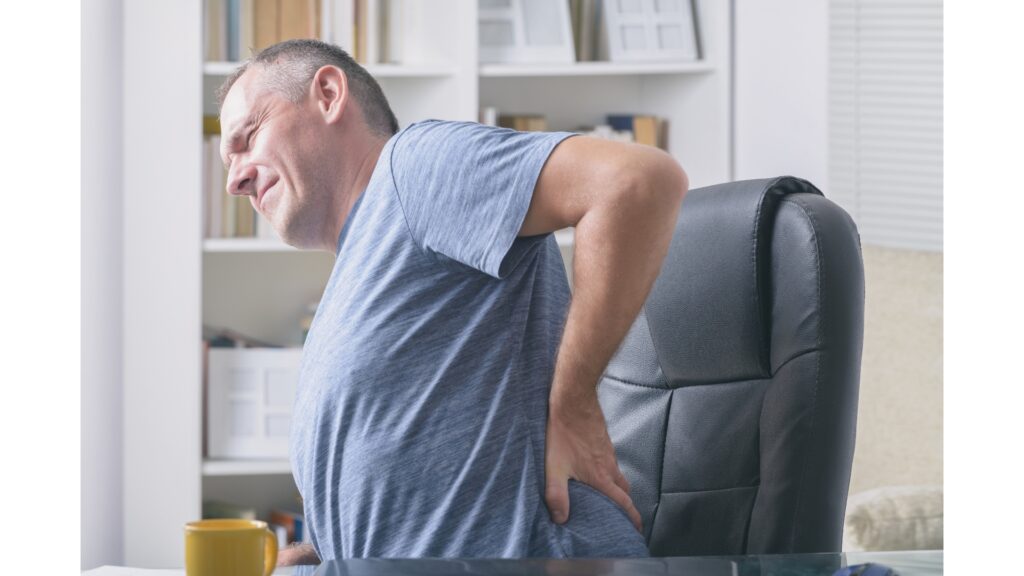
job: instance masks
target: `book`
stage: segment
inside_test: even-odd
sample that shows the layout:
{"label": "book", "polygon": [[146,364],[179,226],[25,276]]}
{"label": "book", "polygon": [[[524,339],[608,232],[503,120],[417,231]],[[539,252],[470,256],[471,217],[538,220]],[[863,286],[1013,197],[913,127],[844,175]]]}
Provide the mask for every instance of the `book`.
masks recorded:
{"label": "book", "polygon": [[333,37],[332,28],[334,24],[334,16],[336,0],[323,0],[320,6],[320,23],[321,25],[319,38],[328,43],[334,43]]}
{"label": "book", "polygon": [[364,26],[363,53],[363,64],[372,65],[380,62],[380,44],[381,40],[380,27],[380,0],[361,0],[364,4],[363,22]]}
{"label": "book", "polygon": [[587,126],[579,127],[574,131],[580,134],[591,137],[621,142],[634,142],[633,133],[627,130],[616,130],[606,124],[594,126]]}
{"label": "book", "polygon": [[319,16],[320,1],[316,0],[278,0],[277,10],[278,16],[278,33],[277,42],[291,39],[304,38],[319,38],[320,29]]}
{"label": "book", "polygon": [[241,4],[240,9],[240,13],[237,54],[239,59],[249,59],[253,55],[256,46],[255,37],[255,0],[240,0]]}
{"label": "book", "polygon": [[240,332],[230,329],[221,327],[217,327],[204,324],[202,327],[202,338],[209,343],[209,347],[214,348],[282,348],[283,346],[254,338]]}
{"label": "book", "polygon": [[286,531],[286,539],[288,543],[298,542],[302,542],[304,537],[304,519],[302,515],[295,512],[279,509],[272,509],[269,518],[270,523],[283,527]]}
{"label": "book", "polygon": [[354,43],[354,28],[355,0],[327,0],[330,6],[331,16],[333,21],[330,27],[331,35],[328,41],[332,42],[347,52],[350,56],[355,57],[353,53]]}
{"label": "book", "polygon": [[205,57],[207,61],[224,61],[227,57],[227,28],[228,11],[227,0],[205,0],[205,10],[206,14],[204,35],[205,41]]}
{"label": "book", "polygon": [[519,131],[547,131],[547,125],[546,118],[541,115],[499,115],[497,124],[501,127],[510,128]]}
{"label": "book", "polygon": [[220,135],[221,131],[220,128],[219,117],[212,115],[203,115],[202,122],[203,132],[204,136]]}
{"label": "book", "polygon": [[380,0],[381,22],[381,46],[380,63],[399,64],[403,62],[403,40],[404,36],[403,23],[403,0]]}
{"label": "book", "polygon": [[278,29],[278,0],[254,0],[254,30],[253,37],[254,47],[257,52],[262,50],[274,44],[278,41],[279,34]]}
{"label": "book", "polygon": [[256,213],[251,203],[249,196],[231,196],[235,203],[235,237],[246,238],[255,236],[255,221]]}
{"label": "book", "polygon": [[227,238],[235,237],[236,211],[237,202],[235,197],[227,193],[225,189],[226,185],[220,188],[223,193],[219,194],[221,201],[221,232],[220,237]]}
{"label": "book", "polygon": [[612,114],[607,116],[607,123],[615,130],[632,132],[633,140],[638,143],[658,147],[667,150],[666,133],[666,121],[655,116],[643,115]]}
{"label": "book", "polygon": [[255,237],[262,239],[273,240],[280,240],[279,236],[273,228],[270,222],[261,214],[257,213],[255,225]]}
{"label": "book", "polygon": [[283,549],[289,544],[287,536],[287,531],[286,527],[272,523],[268,523],[268,529],[275,534],[277,541],[279,550]]}
{"label": "book", "polygon": [[227,7],[226,14],[226,47],[227,51],[226,58],[229,61],[234,62],[239,60],[240,30],[240,18],[241,0],[226,0]]}
{"label": "book", "polygon": [[202,447],[202,456],[205,460],[209,455],[208,445],[209,428],[206,424],[208,420],[209,406],[207,401],[209,392],[209,356],[210,342],[205,339],[201,339],[202,376],[201,385],[202,388],[201,395],[202,400],[201,405],[202,429],[201,433]]}
{"label": "book", "polygon": [[594,20],[591,25],[594,32],[593,45],[593,56],[592,60],[599,61],[608,61],[610,54],[608,28],[606,25],[605,12],[608,9],[603,0],[598,0],[595,6]]}
{"label": "book", "polygon": [[[572,15],[574,26],[574,42],[576,46],[577,61],[584,62],[599,60],[599,39],[603,24],[601,16],[601,8],[602,0],[577,0],[575,10]],[[572,3],[569,9],[573,9]]]}
{"label": "book", "polygon": [[489,126],[498,126],[498,109],[492,106],[488,106],[481,109],[480,119],[480,123]]}
{"label": "book", "polygon": [[366,0],[354,0],[353,17],[353,38],[351,51],[351,55],[359,64],[365,64],[365,32]]}
{"label": "book", "polygon": [[204,142],[204,170],[203,193],[206,207],[205,234],[207,238],[217,238],[224,236],[224,200],[227,174],[220,156],[220,145],[221,139],[218,133],[205,137]]}

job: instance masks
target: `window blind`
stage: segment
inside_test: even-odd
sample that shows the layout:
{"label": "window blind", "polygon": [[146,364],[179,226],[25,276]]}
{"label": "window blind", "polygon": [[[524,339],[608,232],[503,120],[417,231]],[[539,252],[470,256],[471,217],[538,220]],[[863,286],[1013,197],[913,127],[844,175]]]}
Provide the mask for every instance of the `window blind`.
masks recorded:
{"label": "window blind", "polygon": [[942,251],[943,177],[943,55],[942,0],[829,0],[829,78],[828,82],[829,152],[829,196],[849,212],[856,221],[864,243],[931,251]]}

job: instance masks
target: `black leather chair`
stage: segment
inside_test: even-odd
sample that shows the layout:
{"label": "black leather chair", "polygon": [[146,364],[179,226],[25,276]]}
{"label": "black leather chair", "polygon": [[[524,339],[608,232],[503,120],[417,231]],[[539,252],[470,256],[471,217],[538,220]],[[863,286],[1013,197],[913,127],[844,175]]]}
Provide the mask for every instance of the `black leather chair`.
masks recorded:
{"label": "black leather chair", "polygon": [[642,516],[647,539],[653,556],[839,552],[854,446],[863,328],[864,279],[858,232],[850,217],[806,180],[784,177],[729,183],[690,191],[684,200],[668,256],[642,310],[601,380],[599,395],[621,468],[631,483],[631,495]]}

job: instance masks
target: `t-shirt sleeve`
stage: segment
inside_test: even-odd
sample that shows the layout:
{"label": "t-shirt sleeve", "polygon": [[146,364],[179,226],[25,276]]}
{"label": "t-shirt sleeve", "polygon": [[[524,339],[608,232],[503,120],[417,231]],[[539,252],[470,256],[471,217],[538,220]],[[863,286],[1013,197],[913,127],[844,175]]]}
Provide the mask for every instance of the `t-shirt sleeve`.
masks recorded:
{"label": "t-shirt sleeve", "polygon": [[439,254],[497,278],[506,278],[533,244],[544,236],[516,239],[530,204],[538,177],[548,157],[557,144],[575,134],[567,132],[522,132],[473,123],[430,120],[414,124],[399,134],[392,149],[390,162],[395,188],[413,239],[422,249],[435,255]]}

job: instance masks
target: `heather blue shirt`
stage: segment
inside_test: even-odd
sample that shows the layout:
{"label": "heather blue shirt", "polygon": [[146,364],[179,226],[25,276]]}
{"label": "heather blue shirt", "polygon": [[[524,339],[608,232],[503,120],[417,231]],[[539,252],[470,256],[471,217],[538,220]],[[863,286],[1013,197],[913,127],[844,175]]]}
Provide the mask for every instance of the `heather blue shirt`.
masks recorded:
{"label": "heather blue shirt", "polygon": [[321,559],[364,557],[499,557],[632,556],[648,554],[643,539],[617,504],[588,486],[570,481],[571,516],[566,526],[552,523],[544,499],[544,453],[548,394],[570,297],[563,261],[553,234],[517,239],[540,172],[551,151],[571,133],[526,133],[469,123],[432,121],[413,124],[387,141],[366,189],[352,208],[339,237],[337,259],[304,348],[291,437],[292,466],[314,545]]}

